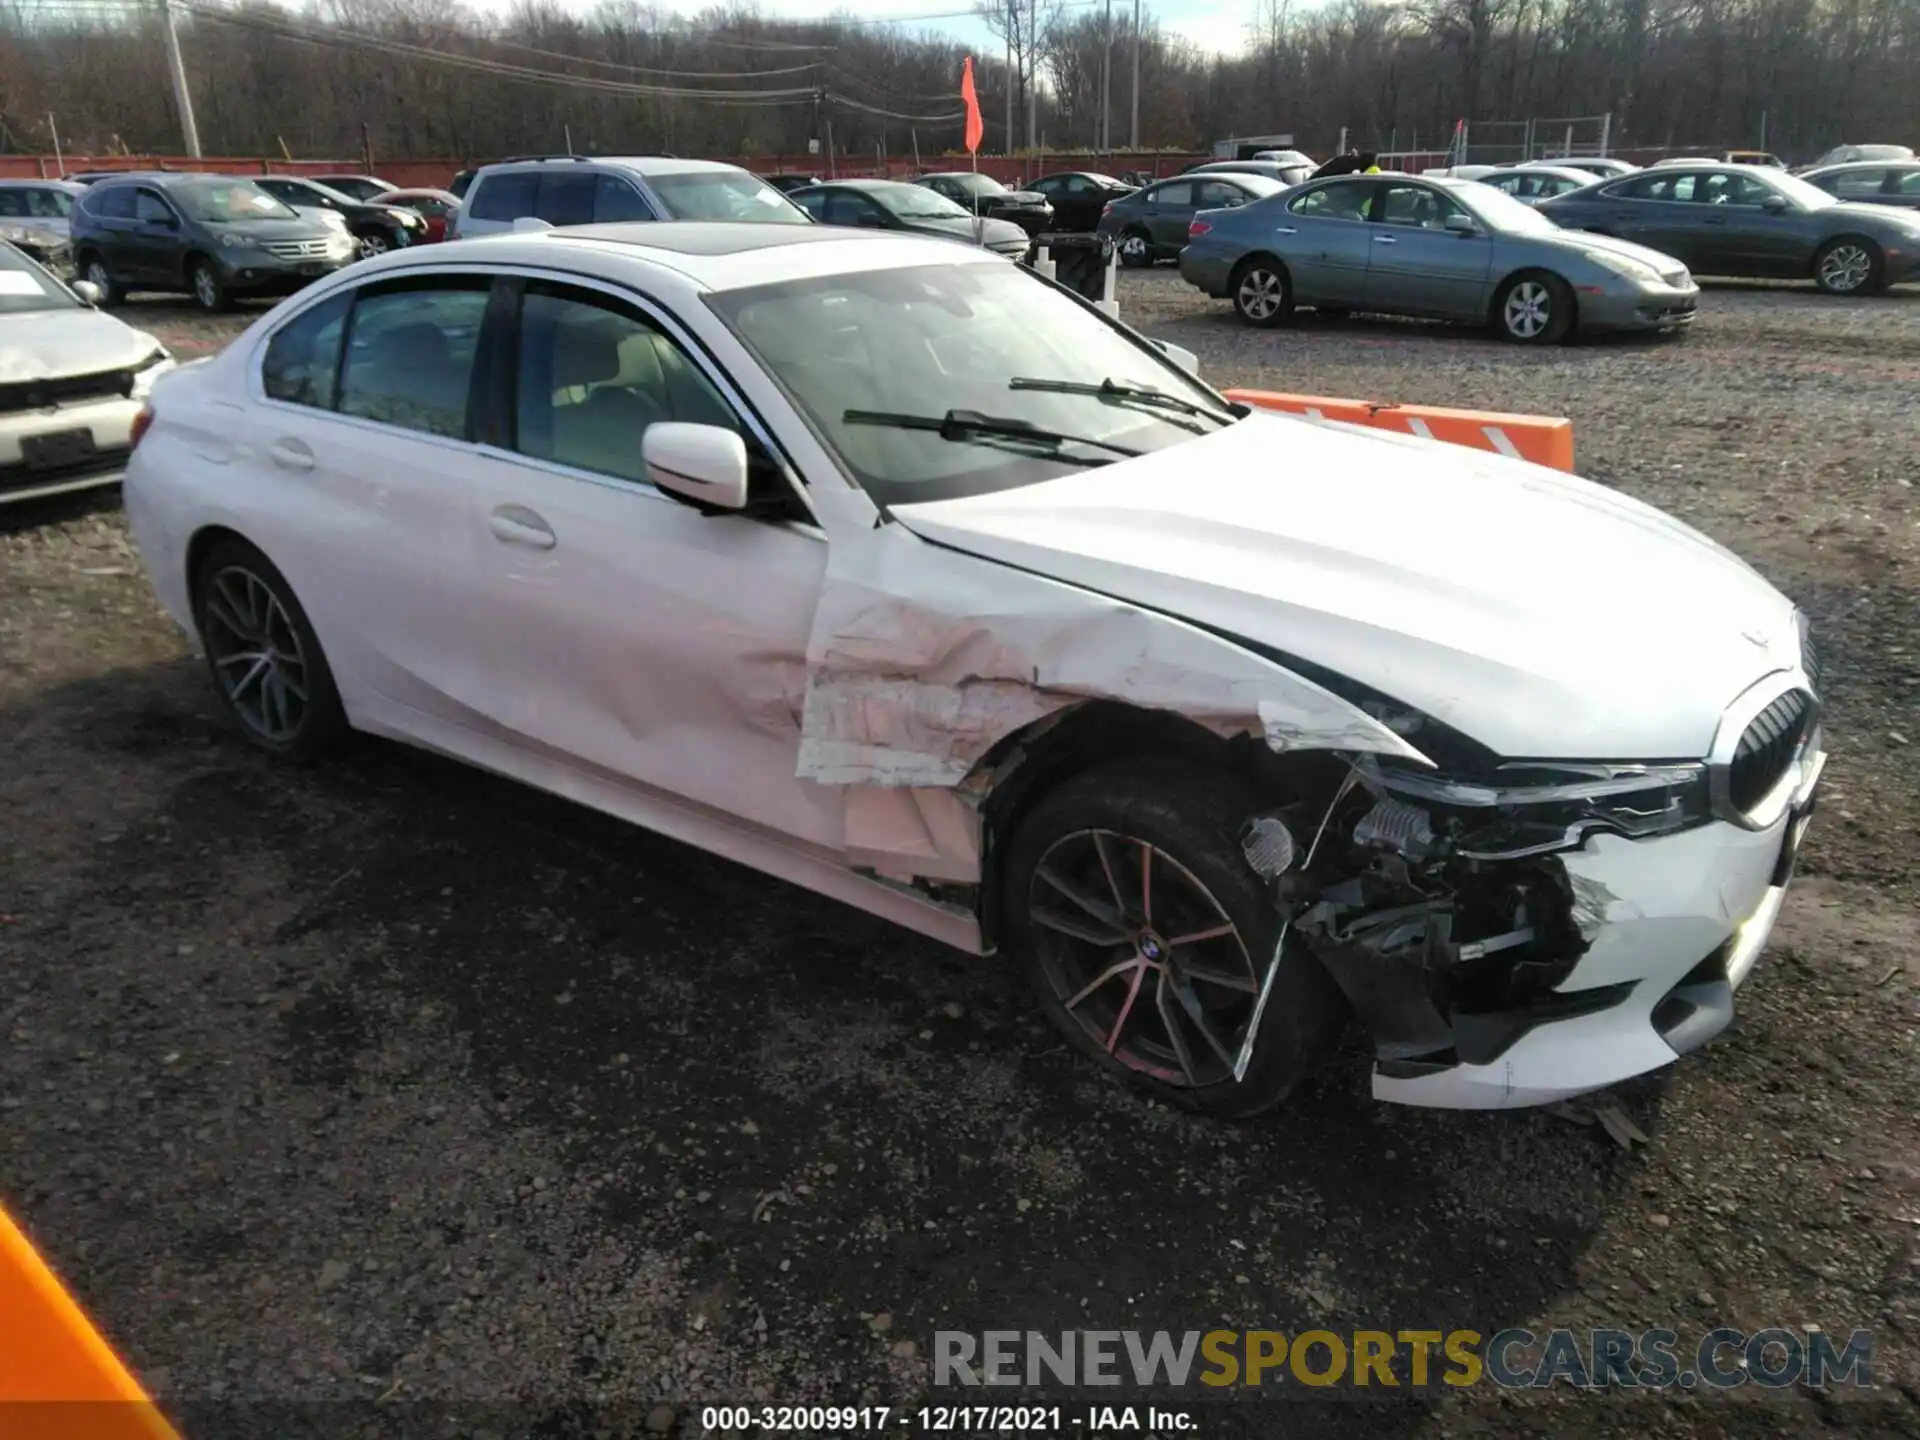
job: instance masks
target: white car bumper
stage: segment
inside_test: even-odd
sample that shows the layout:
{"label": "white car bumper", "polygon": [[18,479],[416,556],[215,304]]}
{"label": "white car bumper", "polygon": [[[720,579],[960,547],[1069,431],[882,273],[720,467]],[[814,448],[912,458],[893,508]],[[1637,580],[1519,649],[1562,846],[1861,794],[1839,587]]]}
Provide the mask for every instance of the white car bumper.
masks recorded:
{"label": "white car bumper", "polygon": [[1581,850],[1562,856],[1590,947],[1553,997],[1577,1001],[1584,991],[1624,995],[1592,1013],[1539,1021],[1488,1064],[1376,1066],[1372,1093],[1381,1100],[1428,1107],[1486,1109],[1535,1106],[1602,1088],[1664,1066],[1708,1042],[1732,1021],[1732,995],[1751,974],[1779,913],[1800,839],[1805,830],[1825,756],[1817,753],[1806,763],[1790,809],[1768,829],[1756,831],[1719,821],[1674,835],[1636,841],[1609,835],[1593,835]]}

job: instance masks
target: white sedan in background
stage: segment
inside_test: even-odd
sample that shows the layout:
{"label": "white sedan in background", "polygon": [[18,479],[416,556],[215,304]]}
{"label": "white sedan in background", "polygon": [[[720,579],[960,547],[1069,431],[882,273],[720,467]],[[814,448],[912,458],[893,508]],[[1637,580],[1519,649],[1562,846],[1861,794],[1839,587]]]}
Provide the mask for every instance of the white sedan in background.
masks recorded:
{"label": "white sedan in background", "polygon": [[[1585,481],[1483,453],[1232,406],[1167,351],[1015,264],[942,241],[804,227],[654,223],[496,237],[366,261],[279,306],[221,354],[162,383],[127,486],[127,508],[161,601],[200,644],[240,735],[267,752],[306,759],[359,730],[442,751],[760,868],[976,953],[1009,951],[1032,976],[1037,1003],[1094,1061],[1170,1099],[1219,1114],[1248,1115],[1284,1098],[1351,1015],[1371,1034],[1376,1094],[1414,1104],[1497,1108],[1549,1101],[1663,1066],[1720,1031],[1776,915],[1823,761],[1812,654],[1795,607],[1730,553],[1650,508]],[[1633,577],[1597,594],[1569,570]]]}

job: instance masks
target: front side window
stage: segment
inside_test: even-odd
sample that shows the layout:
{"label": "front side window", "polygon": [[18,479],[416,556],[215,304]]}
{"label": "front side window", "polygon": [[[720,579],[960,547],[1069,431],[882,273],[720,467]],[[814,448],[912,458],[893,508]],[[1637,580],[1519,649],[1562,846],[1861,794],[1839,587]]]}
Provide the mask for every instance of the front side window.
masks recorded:
{"label": "front side window", "polygon": [[659,420],[741,428],[727,402],[675,342],[639,314],[569,287],[536,283],[529,285],[522,302],[516,393],[516,449],[527,456],[625,480],[647,481],[641,441],[647,428]]}
{"label": "front side window", "polygon": [[1879,198],[1885,185],[1886,172],[1882,170],[1844,171],[1822,184],[1821,188],[1829,190],[1843,200],[1871,200]]}
{"label": "front side window", "polygon": [[884,223],[884,217],[877,206],[866,196],[854,191],[837,189],[828,192],[824,212],[825,223],[842,226],[879,225]]}
{"label": "front side window", "polygon": [[[1030,484],[1113,458],[1115,452],[1160,450],[1216,428],[1226,418],[1220,398],[1078,302],[1013,265],[955,263],[815,277],[712,294],[706,301],[753,353],[855,478],[883,505],[951,498]],[[949,410],[1027,425],[1071,439],[1060,446],[986,443],[940,433]],[[1105,381],[1174,396],[1173,407],[1100,393]],[[899,416],[915,417],[933,429],[900,425]],[[1058,393],[1061,384],[1087,393]]]}
{"label": "front side window", "polygon": [[1181,181],[1161,185],[1149,190],[1144,198],[1151,204],[1173,207],[1185,206],[1191,203],[1193,188],[1192,182]]}
{"label": "front side window", "polygon": [[728,221],[809,224],[811,219],[776,188],[746,171],[720,171],[650,174],[647,180],[672,218],[691,221]]}
{"label": "front side window", "polygon": [[1692,202],[1700,177],[1693,173],[1649,173],[1635,178],[1618,189],[1608,192],[1610,197],[1621,196],[1639,200],[1662,202]]}
{"label": "front side window", "polygon": [[869,195],[870,199],[902,220],[971,218],[970,211],[939,194],[923,187],[900,184],[887,184],[876,187]]}
{"label": "front side window", "polygon": [[816,220],[824,220],[829,191],[815,189],[794,194],[790,198]]}
{"label": "front side window", "polygon": [[596,177],[593,219],[598,223],[613,223],[654,220],[654,215],[646,200],[632,184],[619,176],[602,174]]}
{"label": "front side window", "polygon": [[170,206],[155,192],[143,189],[137,193],[135,205],[135,217],[143,223],[154,224],[165,224],[174,220],[174,213]]}
{"label": "front side window", "polygon": [[64,191],[51,189],[33,189],[28,192],[28,210],[31,215],[42,218],[69,218],[73,208],[73,197]]}
{"label": "front side window", "polygon": [[262,365],[262,384],[268,398],[327,411],[334,407],[342,342],[353,295],[344,291],[304,311],[277,331],[270,339]]}
{"label": "front side window", "polygon": [[1749,175],[1733,173],[1705,175],[1702,183],[1696,187],[1695,199],[1709,204],[1758,207],[1773,193],[1766,185]]}
{"label": "front side window", "polygon": [[486,277],[440,276],[424,282],[411,280],[360,291],[353,308],[338,399],[340,413],[452,439],[465,436],[470,382],[491,283]]}
{"label": "front side window", "polygon": [[535,172],[509,172],[486,177],[467,205],[466,212],[472,219],[510,221],[534,214],[540,176]]}
{"label": "front side window", "polygon": [[1904,197],[1920,196],[1920,168],[1906,172],[1901,175],[1897,193]]}
{"label": "front side window", "polygon": [[540,175],[535,213],[539,218],[556,227],[590,224],[595,220],[597,175],[575,171],[550,170]]}
{"label": "front side window", "polygon": [[1439,230],[1443,229],[1446,217],[1466,213],[1448,197],[1425,186],[1398,184],[1388,186],[1376,204],[1375,218],[1385,225]]}
{"label": "front side window", "polygon": [[1289,211],[1301,217],[1359,221],[1364,218],[1366,204],[1373,187],[1370,183],[1326,184],[1306,191],[1287,203]]}

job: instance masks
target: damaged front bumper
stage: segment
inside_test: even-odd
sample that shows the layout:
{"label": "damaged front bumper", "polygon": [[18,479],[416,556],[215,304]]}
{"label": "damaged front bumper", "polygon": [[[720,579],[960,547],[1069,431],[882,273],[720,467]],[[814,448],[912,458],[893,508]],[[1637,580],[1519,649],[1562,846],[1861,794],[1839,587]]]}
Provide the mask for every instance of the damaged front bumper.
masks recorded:
{"label": "damaged front bumper", "polygon": [[1816,734],[1795,767],[1787,803],[1771,824],[1759,829],[1721,820],[1668,835],[1634,840],[1607,833],[1590,834],[1580,849],[1557,855],[1575,896],[1572,915],[1587,946],[1565,978],[1524,1005],[1488,1012],[1456,1012],[1447,1017],[1450,1048],[1422,1057],[1377,1053],[1372,1092],[1381,1100],[1441,1108],[1513,1108],[1548,1103],[1610,1085],[1664,1066],[1707,1043],[1732,1022],[1734,993],[1752,972],[1778,916],[1826,759]]}

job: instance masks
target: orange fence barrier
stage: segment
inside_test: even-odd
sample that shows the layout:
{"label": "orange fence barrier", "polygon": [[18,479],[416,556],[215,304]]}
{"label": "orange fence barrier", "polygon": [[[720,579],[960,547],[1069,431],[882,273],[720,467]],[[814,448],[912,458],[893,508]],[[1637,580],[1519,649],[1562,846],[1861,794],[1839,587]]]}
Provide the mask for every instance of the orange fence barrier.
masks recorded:
{"label": "orange fence barrier", "polygon": [[1224,392],[1228,399],[1254,406],[1395,431],[1494,452],[1569,472],[1574,468],[1572,421],[1565,418],[1449,409],[1238,389]]}
{"label": "orange fence barrier", "polygon": [[0,1434],[13,1440],[179,1440],[174,1431],[4,1210],[0,1210]]}

